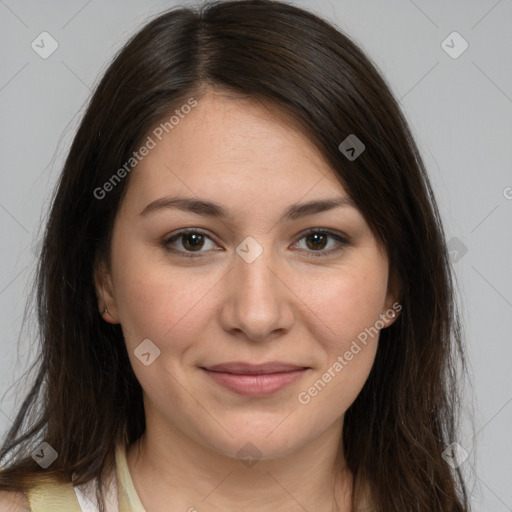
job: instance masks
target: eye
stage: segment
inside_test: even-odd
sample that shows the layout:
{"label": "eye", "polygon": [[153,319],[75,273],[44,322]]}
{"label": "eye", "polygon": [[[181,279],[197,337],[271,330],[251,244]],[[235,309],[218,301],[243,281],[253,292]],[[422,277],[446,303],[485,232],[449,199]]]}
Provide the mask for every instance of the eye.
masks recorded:
{"label": "eye", "polygon": [[[186,257],[201,257],[204,248],[208,249],[206,242],[209,241],[215,246],[213,240],[206,234],[196,229],[190,229],[182,230],[163,240],[161,245],[168,251],[175,254]],[[313,253],[308,256],[314,257],[325,256],[341,251],[346,246],[350,244],[347,238],[338,233],[326,229],[314,228],[303,234],[299,241],[306,240],[306,245],[305,252]],[[323,250],[329,245],[329,239],[334,240],[333,247],[327,250]],[[182,248],[176,248],[176,244],[181,245]],[[219,250],[214,248],[212,250]]]}
{"label": "eye", "polygon": [[[209,236],[195,229],[189,229],[187,230],[183,230],[164,240],[162,244],[165,249],[173,253],[176,253],[182,256],[189,257],[197,257],[201,254],[192,254],[195,253],[206,252],[201,250],[205,245],[205,240],[210,240],[213,244],[213,242]],[[178,242],[185,249],[177,249],[172,245]]]}
{"label": "eye", "polygon": [[[348,239],[340,234],[327,229],[315,228],[307,231],[299,240],[300,241],[306,239],[306,251],[312,253],[310,256],[313,257],[326,256],[343,250],[349,243]],[[329,239],[334,240],[334,242],[329,250],[324,250],[326,246],[328,246]]]}

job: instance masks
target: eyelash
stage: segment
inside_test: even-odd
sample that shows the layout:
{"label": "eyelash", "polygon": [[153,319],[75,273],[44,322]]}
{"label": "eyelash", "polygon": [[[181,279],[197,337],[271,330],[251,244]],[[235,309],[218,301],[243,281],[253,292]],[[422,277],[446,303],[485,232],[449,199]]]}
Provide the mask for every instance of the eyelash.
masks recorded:
{"label": "eyelash", "polygon": [[[312,234],[317,233],[328,235],[337,241],[340,246],[331,250],[305,251],[310,253],[310,257],[314,258],[328,256],[339,252],[345,248],[349,243],[348,239],[335,232],[328,229],[313,228],[301,234],[303,235],[297,240],[299,241]],[[170,244],[184,235],[194,233],[203,235],[211,240],[211,238],[205,233],[200,230],[192,228],[182,230],[163,240],[161,244],[165,250],[183,257],[190,258],[195,258],[202,257],[200,253],[208,251],[199,251],[196,253],[175,249]]]}

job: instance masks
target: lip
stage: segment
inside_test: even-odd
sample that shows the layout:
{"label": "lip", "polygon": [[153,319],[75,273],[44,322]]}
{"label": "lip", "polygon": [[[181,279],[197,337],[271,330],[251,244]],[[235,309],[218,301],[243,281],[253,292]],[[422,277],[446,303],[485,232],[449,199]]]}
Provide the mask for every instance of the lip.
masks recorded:
{"label": "lip", "polygon": [[228,389],[241,395],[254,397],[267,396],[277,392],[283,389],[304,375],[309,368],[292,364],[277,362],[272,362],[255,365],[247,363],[237,362],[225,363],[201,368],[207,375],[220,385]]}

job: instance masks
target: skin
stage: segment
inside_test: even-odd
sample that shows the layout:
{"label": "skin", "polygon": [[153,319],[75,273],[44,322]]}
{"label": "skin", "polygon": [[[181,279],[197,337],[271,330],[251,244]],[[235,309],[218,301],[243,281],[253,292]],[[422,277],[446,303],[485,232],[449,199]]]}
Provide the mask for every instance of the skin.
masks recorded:
{"label": "skin", "polygon": [[[115,218],[110,269],[103,263],[96,268],[95,280],[99,306],[107,322],[121,324],[131,362],[144,393],[147,432],[127,450],[128,467],[144,508],[152,512],[172,510],[225,511],[241,510],[264,511],[331,510],[334,490],[339,510],[349,510],[351,474],[344,466],[343,453],[335,463],[345,412],[358,395],[371,370],[377,347],[377,335],[307,404],[299,403],[298,394],[311,386],[345,353],[361,331],[375,324],[400,296],[388,274],[388,260],[360,212],[349,205],[281,223],[280,217],[291,204],[348,195],[325,159],[289,118],[256,102],[209,91],[164,139],[155,146],[130,175],[127,193]],[[300,379],[268,397],[241,396],[218,385],[198,367],[231,361],[263,362],[282,361],[310,368]],[[233,218],[223,220],[167,207],[143,216],[139,213],[155,199],[178,194],[212,201],[228,209]],[[170,246],[200,257],[189,258],[168,252],[161,243],[183,228],[195,228],[207,236],[195,251],[189,237],[178,237]],[[249,235],[262,247],[263,253],[250,264],[237,254],[236,247]],[[349,245],[342,246],[332,238],[318,242],[302,233],[309,228],[327,228],[349,238]],[[147,367],[133,353],[144,339],[151,339],[161,354]],[[249,442],[259,449],[260,459],[251,467],[241,462],[236,453]],[[385,316],[385,328],[395,321]]]}
{"label": "skin", "polygon": [[0,512],[30,512],[30,506],[28,501],[26,497],[23,493],[18,492],[6,491],[0,491]]}

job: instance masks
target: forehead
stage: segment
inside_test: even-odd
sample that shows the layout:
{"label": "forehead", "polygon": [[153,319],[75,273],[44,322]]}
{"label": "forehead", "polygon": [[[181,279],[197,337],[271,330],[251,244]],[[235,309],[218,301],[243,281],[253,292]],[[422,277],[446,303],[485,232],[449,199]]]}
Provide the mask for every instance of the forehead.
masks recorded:
{"label": "forehead", "polygon": [[[229,203],[238,201],[247,206],[251,202],[259,207],[267,200],[269,206],[280,198],[288,198],[295,202],[314,191],[316,197],[327,195],[346,195],[341,183],[320,152],[290,117],[252,100],[233,98],[220,94],[208,94],[197,100],[197,106],[186,115],[182,115],[171,129],[169,124],[160,139],[154,135],[154,130],[149,133],[154,146],[132,171],[129,188],[137,192],[138,202],[146,201],[167,193],[184,193],[188,196],[193,195],[215,197]],[[164,118],[160,126],[164,125],[168,118]]]}

